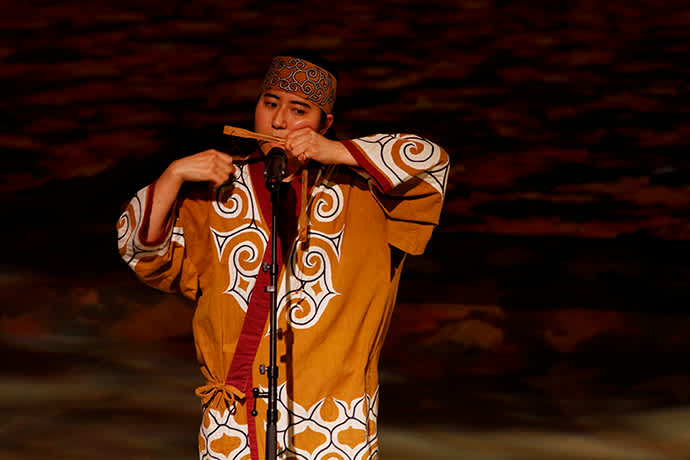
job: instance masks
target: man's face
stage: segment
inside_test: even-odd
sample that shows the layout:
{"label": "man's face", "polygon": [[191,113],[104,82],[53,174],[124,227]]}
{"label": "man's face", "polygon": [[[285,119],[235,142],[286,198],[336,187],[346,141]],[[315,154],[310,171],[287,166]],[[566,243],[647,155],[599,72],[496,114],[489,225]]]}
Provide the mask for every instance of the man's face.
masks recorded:
{"label": "man's face", "polygon": [[255,109],[254,130],[259,133],[285,138],[290,131],[307,126],[322,134],[328,129],[329,123],[324,127],[320,127],[321,117],[321,109],[313,103],[295,94],[275,89],[270,89],[263,92],[260,96]]}

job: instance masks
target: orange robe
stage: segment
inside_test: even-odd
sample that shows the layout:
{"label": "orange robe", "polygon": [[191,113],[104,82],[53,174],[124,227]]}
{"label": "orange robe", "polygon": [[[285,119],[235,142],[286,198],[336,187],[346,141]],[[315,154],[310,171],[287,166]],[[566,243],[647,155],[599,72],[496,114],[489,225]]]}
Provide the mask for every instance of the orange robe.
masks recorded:
{"label": "orange robe", "polygon": [[[307,242],[296,241],[295,204],[284,206],[282,222],[288,222],[281,233],[281,268],[278,285],[278,444],[279,458],[322,459],[369,459],[377,457],[378,371],[379,354],[390,322],[405,254],[421,254],[439,220],[449,167],[448,156],[441,147],[415,135],[374,135],[343,142],[361,167],[313,165],[310,169]],[[270,246],[270,201],[262,179],[263,163],[250,160],[238,163],[234,177],[217,190],[188,183],[181,191],[161,242],[144,241],[155,183],[138,192],[118,221],[118,241],[121,255],[142,281],[164,291],[178,291],[197,302],[193,328],[197,357],[207,384],[196,390],[205,407],[199,437],[200,458],[243,459],[264,458],[266,399],[252,397],[253,386],[266,391],[267,377],[259,372],[260,363],[269,366],[269,326],[264,309],[268,295],[256,286],[266,282],[260,266]],[[258,416],[250,416],[255,403]]]}

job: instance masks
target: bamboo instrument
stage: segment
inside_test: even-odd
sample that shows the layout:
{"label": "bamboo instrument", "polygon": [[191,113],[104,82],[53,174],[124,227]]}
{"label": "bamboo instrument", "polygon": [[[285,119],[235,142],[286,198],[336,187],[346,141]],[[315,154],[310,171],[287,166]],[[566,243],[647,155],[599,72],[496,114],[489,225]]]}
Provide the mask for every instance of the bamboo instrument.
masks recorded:
{"label": "bamboo instrument", "polygon": [[226,125],[223,132],[224,134],[239,137],[265,141],[277,143],[283,145],[285,144],[285,139],[274,136],[263,134],[257,133],[252,131],[237,127],[230,126]]}

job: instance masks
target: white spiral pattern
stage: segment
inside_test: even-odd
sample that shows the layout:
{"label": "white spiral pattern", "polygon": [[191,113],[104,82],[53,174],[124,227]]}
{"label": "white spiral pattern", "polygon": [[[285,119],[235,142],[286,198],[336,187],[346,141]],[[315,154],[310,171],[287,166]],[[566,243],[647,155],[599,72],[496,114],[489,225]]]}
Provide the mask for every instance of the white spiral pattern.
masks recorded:
{"label": "white spiral pattern", "polygon": [[218,188],[215,193],[215,199],[212,204],[215,211],[221,217],[230,219],[237,218],[244,218],[251,219],[258,215],[259,211],[252,197],[251,186],[251,180],[248,166],[240,165],[235,172],[233,179],[225,183]]}
{"label": "white spiral pattern", "polygon": [[331,222],[340,216],[344,207],[344,197],[340,186],[333,183],[325,182],[313,190],[312,194],[315,198],[313,204],[313,215],[314,219],[320,222]]}
{"label": "white spiral pattern", "polygon": [[306,329],[317,323],[326,310],[331,299],[339,294],[335,289],[333,283],[333,274],[337,267],[340,257],[344,228],[335,234],[327,234],[315,232],[309,232],[310,245],[306,251],[294,249],[289,261],[285,268],[285,275],[282,279],[279,287],[278,300],[278,316],[287,308],[287,318],[291,325],[298,329]]}
{"label": "white spiral pattern", "polygon": [[131,219],[135,217],[130,217],[130,213],[124,212],[118,220],[117,225],[117,229],[118,247],[121,248],[126,244],[127,237],[131,234]]}
{"label": "white spiral pattern", "polygon": [[[228,294],[233,296],[243,311],[247,311],[250,297],[256,281],[257,276],[261,266],[261,262],[269,237],[260,229],[247,224],[231,232],[220,232],[211,228],[216,246],[218,260],[224,264],[224,253],[227,247],[231,247],[227,261],[229,283],[223,294]],[[256,242],[260,243],[259,247]]]}
{"label": "white spiral pattern", "polygon": [[[421,169],[425,170],[431,168],[437,163],[439,158],[438,151],[435,145],[426,139],[419,137],[406,137],[403,144],[398,146],[400,149],[401,157],[405,163],[417,169]],[[386,144],[391,150],[385,154],[393,155],[392,144]]]}
{"label": "white spiral pattern", "polygon": [[[221,186],[216,192],[213,208],[216,213],[223,218],[224,222],[239,224],[231,231],[223,232],[210,228],[216,248],[219,262],[228,268],[228,284],[223,293],[233,296],[242,310],[246,312],[248,308],[248,304],[261,266],[261,262],[269,240],[269,236],[258,224],[261,218],[261,213],[252,190],[252,184],[248,165],[240,165],[236,171],[233,180]],[[231,248],[226,260],[224,254],[227,247]]]}
{"label": "white spiral pattern", "polygon": [[131,268],[135,268],[136,264],[143,258],[163,255],[167,252],[173,235],[173,231],[178,231],[174,236],[175,241],[184,247],[184,234],[177,228],[171,229],[160,244],[151,245],[144,242],[139,238],[139,234],[142,224],[143,226],[144,203],[147,203],[148,193],[150,193],[150,185],[137,192],[130,202],[127,208],[120,217],[117,224],[118,240],[118,247],[121,253],[122,258]]}
{"label": "white spiral pattern", "polygon": [[398,134],[380,134],[352,140],[380,173],[384,175],[392,188],[414,177],[418,178],[429,184],[442,195],[445,193],[449,164],[447,156],[439,145],[416,135]]}

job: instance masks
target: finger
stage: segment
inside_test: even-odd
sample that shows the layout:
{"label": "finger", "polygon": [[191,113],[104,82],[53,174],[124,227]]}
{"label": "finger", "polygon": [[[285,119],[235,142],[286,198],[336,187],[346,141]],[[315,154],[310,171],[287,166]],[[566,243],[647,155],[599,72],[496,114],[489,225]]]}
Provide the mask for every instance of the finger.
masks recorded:
{"label": "finger", "polygon": [[310,158],[310,155],[308,150],[304,149],[297,155],[298,160],[302,162],[303,163],[307,162]]}
{"label": "finger", "polygon": [[218,172],[225,180],[235,171],[235,167],[232,162],[228,163],[222,160],[218,160],[215,165],[214,170]]}
{"label": "finger", "polygon": [[[306,126],[302,126],[304,127],[299,127],[295,128],[287,134],[286,139],[286,145],[292,142],[293,143],[298,140],[305,138],[309,138],[309,137],[313,131],[312,127]],[[305,123],[300,123],[303,125]]]}
{"label": "finger", "polygon": [[291,139],[286,145],[291,151],[298,153],[308,149],[312,142],[311,136],[307,134],[308,135],[298,135]]}
{"label": "finger", "polygon": [[233,158],[229,155],[225,153],[221,152],[216,156],[218,157],[223,164],[228,165],[232,165],[233,163]]}
{"label": "finger", "polygon": [[227,182],[230,177],[230,174],[226,174],[225,172],[217,171],[213,174],[211,181],[214,183],[215,186],[219,186]]}
{"label": "finger", "polygon": [[305,142],[298,141],[297,143],[293,144],[291,151],[292,156],[299,159],[304,159],[305,157],[308,153],[308,144],[304,143]]}
{"label": "finger", "polygon": [[211,157],[216,160],[220,161],[225,164],[232,164],[233,160],[231,156],[224,152],[219,151],[214,149],[211,149],[207,151],[210,157]]}
{"label": "finger", "polygon": [[293,132],[302,129],[306,128],[310,128],[309,125],[309,121],[305,119],[301,119],[303,120],[298,120],[293,126]]}
{"label": "finger", "polygon": [[226,179],[228,178],[236,172],[236,166],[232,164],[231,164],[223,171],[224,175],[225,173]]}

